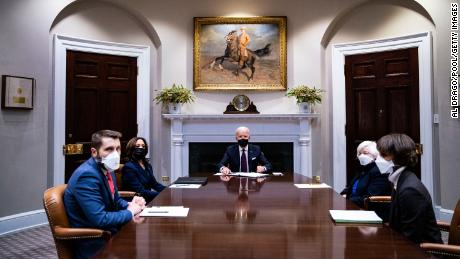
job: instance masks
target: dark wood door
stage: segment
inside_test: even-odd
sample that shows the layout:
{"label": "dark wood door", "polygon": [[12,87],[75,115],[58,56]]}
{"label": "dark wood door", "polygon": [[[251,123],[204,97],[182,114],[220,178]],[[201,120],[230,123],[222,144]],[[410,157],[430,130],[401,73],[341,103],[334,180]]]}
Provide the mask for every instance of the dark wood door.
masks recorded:
{"label": "dark wood door", "polygon": [[72,51],[67,51],[67,58],[66,114],[66,144],[72,144],[79,143],[83,144],[83,154],[77,155],[67,155],[65,163],[65,183],[69,179],[73,171],[90,156],[90,145],[92,133],[102,129],[111,129],[123,133],[122,148],[126,146],[126,141],[137,135],[137,110],[136,105],[137,85],[137,59],[133,57],[107,55]]}
{"label": "dark wood door", "polygon": [[[345,61],[346,93],[346,130],[347,152],[347,184],[354,175],[359,164],[356,158],[356,148],[363,140],[378,140],[381,136],[391,133],[404,133],[411,137],[416,143],[420,143],[419,122],[419,87],[418,64],[418,48],[412,48],[392,51],[346,56]],[[419,167],[417,173],[420,178]]]}

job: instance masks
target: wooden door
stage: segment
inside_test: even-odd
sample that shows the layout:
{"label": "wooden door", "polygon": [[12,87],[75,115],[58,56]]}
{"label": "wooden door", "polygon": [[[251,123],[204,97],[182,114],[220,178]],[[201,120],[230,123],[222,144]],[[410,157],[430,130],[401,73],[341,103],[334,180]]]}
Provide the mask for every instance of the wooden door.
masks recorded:
{"label": "wooden door", "polygon": [[[346,127],[347,155],[347,184],[356,172],[359,163],[356,158],[356,148],[363,140],[372,140],[377,141],[381,136],[391,133],[404,133],[411,137],[416,143],[420,143],[419,122],[419,87],[418,64],[418,48],[412,48],[399,50],[347,56],[345,60],[346,94]],[[420,178],[420,168],[418,163],[417,174]]]}
{"label": "wooden door", "polygon": [[79,165],[90,157],[91,134],[102,129],[109,129],[118,131],[122,133],[122,147],[124,151],[127,140],[137,135],[137,106],[136,101],[137,89],[137,59],[133,57],[117,56],[71,51],[67,51],[67,75],[66,98],[66,144],[72,144],[79,143],[83,144],[83,154],[75,155],[66,155],[65,164],[65,182],[67,182],[73,172]]}

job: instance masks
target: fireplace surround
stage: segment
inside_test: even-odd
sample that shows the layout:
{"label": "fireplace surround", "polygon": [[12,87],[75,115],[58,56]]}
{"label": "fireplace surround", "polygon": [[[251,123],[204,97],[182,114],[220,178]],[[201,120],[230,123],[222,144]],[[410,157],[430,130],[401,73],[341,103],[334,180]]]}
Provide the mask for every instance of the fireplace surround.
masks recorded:
{"label": "fireplace surround", "polygon": [[293,166],[294,172],[311,177],[312,173],[311,158],[312,160],[311,139],[311,122],[316,119],[321,115],[316,114],[163,114],[163,117],[171,121],[170,127],[171,141],[171,182],[179,177],[189,175],[189,143],[198,142],[210,143],[214,142],[235,143],[235,129],[240,126],[247,126],[250,130],[251,138],[251,142],[255,143],[274,142],[285,142],[292,143],[293,149]]}

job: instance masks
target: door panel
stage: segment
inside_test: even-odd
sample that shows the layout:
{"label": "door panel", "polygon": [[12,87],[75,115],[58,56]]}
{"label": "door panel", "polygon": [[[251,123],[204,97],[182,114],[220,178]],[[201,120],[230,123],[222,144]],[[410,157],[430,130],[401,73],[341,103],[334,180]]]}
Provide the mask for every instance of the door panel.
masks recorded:
{"label": "door panel", "polygon": [[122,144],[122,153],[128,140],[137,135],[137,110],[136,106],[137,94],[137,59],[132,57],[117,56],[71,51],[67,51],[66,116],[66,144],[83,143],[83,154],[71,155],[66,156],[66,183],[76,168],[90,156],[91,134],[102,129],[111,129],[123,133]]}
{"label": "door panel", "polygon": [[[381,136],[391,133],[404,133],[410,136],[416,143],[420,143],[419,124],[419,97],[418,74],[418,48],[410,48],[401,50],[346,56],[345,61],[346,93],[346,127],[347,149],[347,183],[354,175],[359,165],[356,156],[356,148],[363,140],[378,140]],[[416,173],[420,176],[419,164]]]}

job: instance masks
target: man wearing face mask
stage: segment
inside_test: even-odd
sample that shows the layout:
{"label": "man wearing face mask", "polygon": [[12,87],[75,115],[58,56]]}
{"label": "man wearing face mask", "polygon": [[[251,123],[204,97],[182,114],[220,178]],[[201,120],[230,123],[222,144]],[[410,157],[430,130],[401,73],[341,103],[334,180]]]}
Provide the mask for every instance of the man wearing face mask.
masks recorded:
{"label": "man wearing face mask", "polygon": [[[97,228],[109,231],[113,234],[123,225],[133,219],[136,215],[142,211],[145,206],[145,200],[141,197],[134,197],[132,202],[127,202],[119,197],[114,172],[120,166],[120,143],[121,133],[109,130],[102,130],[92,134],[91,157],[76,169],[69,180],[67,187],[64,193],[64,202],[69,221],[70,227],[83,228]],[[91,256],[96,252],[104,245],[105,241],[102,239],[74,240],[75,251],[74,258],[87,258]]]}
{"label": "man wearing face mask", "polygon": [[[391,195],[391,185],[388,180],[388,175],[387,171],[380,171],[376,160],[379,154],[376,147],[376,143],[372,141],[364,141],[357,146],[357,157],[361,165],[360,170],[350,183],[350,184],[341,194],[346,194],[346,198],[350,200],[357,205],[362,208],[364,207],[364,198],[371,196]],[[375,208],[377,214],[385,219],[386,217],[383,208],[379,209]]]}
{"label": "man wearing face mask", "polygon": [[238,144],[232,145],[228,147],[224,154],[224,156],[220,162],[217,166],[218,171],[224,174],[229,174],[232,172],[251,172],[266,173],[271,171],[272,167],[269,161],[265,157],[259,146],[250,144],[248,144],[250,137],[250,130],[246,127],[240,127],[236,129],[235,134]]}
{"label": "man wearing face mask", "polygon": [[440,231],[437,225],[430,194],[426,188],[413,172],[412,168],[417,164],[418,160],[414,141],[408,136],[404,134],[389,134],[379,139],[377,143],[377,147],[382,157],[386,162],[386,167],[394,164],[388,179],[394,184],[393,188],[389,222],[391,227],[415,243],[429,242],[434,243],[442,243]]}
{"label": "man wearing face mask", "polygon": [[152,167],[146,158],[148,151],[148,146],[146,140],[141,137],[133,137],[128,143],[126,149],[126,153],[129,160],[122,169],[122,177],[123,187],[130,191],[138,192],[148,203],[153,199],[166,187],[156,181],[154,176]]}

